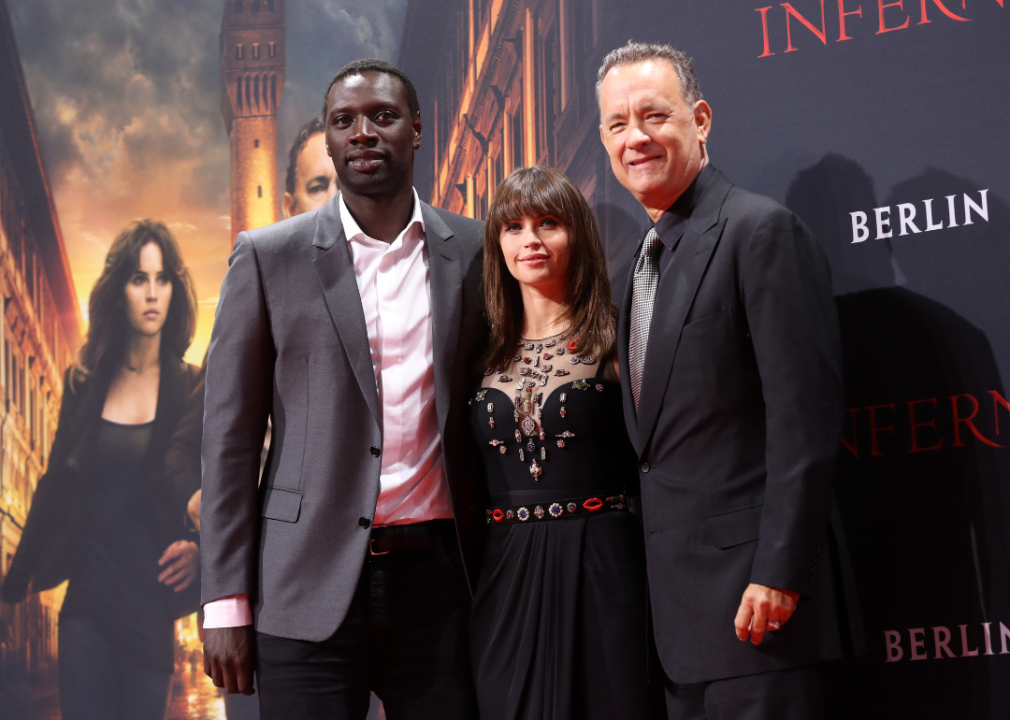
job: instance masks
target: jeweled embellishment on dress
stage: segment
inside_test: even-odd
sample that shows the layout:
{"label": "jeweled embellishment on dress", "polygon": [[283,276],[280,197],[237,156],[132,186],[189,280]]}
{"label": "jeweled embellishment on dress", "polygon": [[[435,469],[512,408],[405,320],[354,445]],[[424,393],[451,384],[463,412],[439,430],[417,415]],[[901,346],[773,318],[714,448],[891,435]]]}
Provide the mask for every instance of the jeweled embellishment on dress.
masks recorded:
{"label": "jeweled embellishment on dress", "polygon": [[538,481],[540,476],[542,475],[542,468],[538,462],[534,459],[530,466],[530,473],[533,478]]}
{"label": "jeweled embellishment on dress", "polygon": [[580,379],[579,380],[575,380],[572,384],[573,389],[583,390],[584,391],[590,389],[590,384],[584,380]]}
{"label": "jeweled embellishment on dress", "polygon": [[486,388],[479,390],[476,394],[476,400],[480,402],[484,400],[487,392]]}
{"label": "jeweled embellishment on dress", "polygon": [[544,516],[545,512],[542,506],[539,505],[535,507],[534,513],[538,519],[540,519]]}
{"label": "jeweled embellishment on dress", "polygon": [[518,519],[524,522],[528,520],[530,516],[529,510],[525,507],[520,507],[515,515],[519,518]]}
{"label": "jeweled embellishment on dress", "polygon": [[548,511],[552,517],[557,518],[563,513],[563,509],[559,503],[552,503],[549,507]]}

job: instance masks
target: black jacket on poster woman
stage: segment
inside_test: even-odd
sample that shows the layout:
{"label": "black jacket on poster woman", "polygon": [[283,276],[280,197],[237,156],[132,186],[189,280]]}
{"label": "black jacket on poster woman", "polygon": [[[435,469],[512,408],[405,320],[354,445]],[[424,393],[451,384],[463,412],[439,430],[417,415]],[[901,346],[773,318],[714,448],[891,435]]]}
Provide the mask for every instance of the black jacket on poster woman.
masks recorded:
{"label": "black jacket on poster woman", "polygon": [[[39,480],[19,546],[2,588],[2,601],[10,603],[21,602],[29,592],[38,592],[53,588],[69,578],[77,558],[76,553],[88,520],[81,511],[88,489],[82,480],[95,444],[95,437],[113,375],[112,371],[101,370],[70,385],[70,378],[75,369],[69,367],[64,377],[64,390],[57,430],[45,474]],[[187,410],[191,396],[198,383],[199,368],[181,362],[162,360],[157,407],[150,443],[143,464],[142,476],[152,490],[159,545],[164,548],[181,539],[197,541],[197,536],[186,529],[185,522],[187,501],[200,486],[200,475],[186,472],[165,473],[165,460],[176,428]],[[195,612],[199,604],[199,584],[197,580],[180,594],[165,586],[175,617]]]}

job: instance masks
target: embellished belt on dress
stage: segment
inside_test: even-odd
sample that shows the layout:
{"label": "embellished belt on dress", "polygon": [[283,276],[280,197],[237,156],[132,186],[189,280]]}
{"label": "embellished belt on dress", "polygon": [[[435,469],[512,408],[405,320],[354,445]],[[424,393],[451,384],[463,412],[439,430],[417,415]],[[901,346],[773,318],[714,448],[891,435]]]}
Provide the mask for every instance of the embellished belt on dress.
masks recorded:
{"label": "embellished belt on dress", "polygon": [[569,499],[556,502],[539,504],[531,508],[527,506],[513,506],[490,508],[486,511],[487,523],[503,523],[526,522],[532,518],[537,520],[556,519],[567,517],[576,517],[624,510],[628,508],[627,498],[623,494],[603,498],[595,496]]}

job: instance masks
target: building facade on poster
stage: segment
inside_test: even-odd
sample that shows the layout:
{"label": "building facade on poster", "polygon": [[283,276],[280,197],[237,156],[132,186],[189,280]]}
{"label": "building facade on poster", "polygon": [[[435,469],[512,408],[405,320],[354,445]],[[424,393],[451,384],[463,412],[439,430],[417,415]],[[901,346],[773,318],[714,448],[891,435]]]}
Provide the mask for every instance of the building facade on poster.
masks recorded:
{"label": "building facade on poster", "polygon": [[[64,372],[73,360],[80,343],[81,329],[75,292],[54,203],[42,161],[30,103],[6,7],[0,5],[0,291],[4,300],[0,321],[0,573],[2,582],[18,545],[38,480],[45,470],[58,419]],[[0,685],[22,682],[42,683],[55,681],[57,645],[57,618],[63,595],[62,587],[33,595],[15,606],[0,605]]]}
{"label": "building facade on poster", "polygon": [[284,0],[225,0],[220,40],[222,114],[230,141],[231,243],[240,232],[274,223],[279,220],[277,111],[281,100],[285,76],[285,37]]}
{"label": "building facade on poster", "polygon": [[415,82],[422,104],[424,135],[415,186],[432,204],[482,220],[498,183],[517,167],[548,164],[565,172],[578,186],[590,204],[598,210],[605,242],[610,238],[608,210],[612,194],[627,195],[611,177],[608,160],[599,143],[595,77],[599,61],[607,51],[627,40],[613,24],[604,22],[600,0],[411,0],[407,9],[399,63]]}

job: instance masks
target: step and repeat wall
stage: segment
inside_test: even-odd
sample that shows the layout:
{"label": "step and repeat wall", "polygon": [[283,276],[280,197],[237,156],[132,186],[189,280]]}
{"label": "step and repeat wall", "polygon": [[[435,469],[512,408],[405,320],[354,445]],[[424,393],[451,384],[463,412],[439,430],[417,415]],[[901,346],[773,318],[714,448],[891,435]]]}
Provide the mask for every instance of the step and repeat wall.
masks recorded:
{"label": "step and repeat wall", "polygon": [[1010,7],[1000,0],[796,0],[786,3],[684,0],[501,2],[448,2],[433,18],[416,2],[408,10],[399,60],[418,82],[428,142],[419,182],[434,203],[480,217],[498,179],[511,167],[543,161],[560,167],[577,182],[599,215],[610,254],[641,239],[648,219],[613,178],[600,143],[593,83],[603,55],[630,39],[673,44],[693,58],[703,94],[715,112],[709,146],[712,162],[736,184],[774,198],[796,212],[815,233],[830,258],[844,344],[847,421],[839,446],[836,493],[858,595],[865,652],[833,674],[833,708],[838,718],[996,718],[1010,715],[1010,608],[1007,522],[1010,518],[1010,396],[1002,378],[1010,377],[1010,55]]}
{"label": "step and repeat wall", "polygon": [[[190,360],[202,358],[232,237],[237,229],[281,217],[290,148],[299,128],[317,112],[327,81],[344,62],[372,54],[399,63],[418,86],[424,133],[414,181],[423,200],[481,219],[498,184],[515,167],[549,163],[572,176],[598,215],[610,258],[640,240],[649,223],[639,205],[613,178],[599,135],[594,84],[603,55],[630,40],[671,43],[693,57],[704,97],[715,111],[709,145],[712,162],[734,183],[788,205],[813,230],[830,258],[844,345],[847,416],[838,449],[836,495],[854,580],[853,656],[832,673],[832,710],[836,718],[1010,718],[1010,388],[1010,138],[1010,4],[1005,0],[624,0],[305,0],[213,0],[160,6],[128,1],[74,4],[0,0],[0,57],[5,111],[1,112],[0,282],[5,294],[0,372],[0,580],[7,571],[52,441],[62,388],[58,380],[87,330],[74,305],[86,299],[114,233],[136,215],[162,216],[177,235],[197,279],[202,319]],[[14,717],[58,717],[56,675],[60,589],[0,609],[0,699]],[[224,718],[224,701],[202,676],[195,617],[177,626],[177,673],[168,717]],[[247,148],[240,130],[254,125],[267,138]]]}

